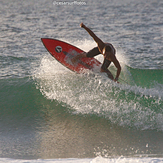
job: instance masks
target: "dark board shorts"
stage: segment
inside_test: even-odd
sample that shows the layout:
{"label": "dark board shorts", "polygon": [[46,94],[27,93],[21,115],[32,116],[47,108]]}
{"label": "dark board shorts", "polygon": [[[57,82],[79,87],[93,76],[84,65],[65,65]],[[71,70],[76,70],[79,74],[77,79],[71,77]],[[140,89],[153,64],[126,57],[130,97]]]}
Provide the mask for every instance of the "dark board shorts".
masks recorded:
{"label": "dark board shorts", "polygon": [[[101,54],[98,48],[99,47],[96,47],[92,49],[85,55],[89,58],[92,58],[100,54]],[[106,59],[105,58],[101,67],[103,70],[106,70],[109,66],[111,63],[112,62]]]}

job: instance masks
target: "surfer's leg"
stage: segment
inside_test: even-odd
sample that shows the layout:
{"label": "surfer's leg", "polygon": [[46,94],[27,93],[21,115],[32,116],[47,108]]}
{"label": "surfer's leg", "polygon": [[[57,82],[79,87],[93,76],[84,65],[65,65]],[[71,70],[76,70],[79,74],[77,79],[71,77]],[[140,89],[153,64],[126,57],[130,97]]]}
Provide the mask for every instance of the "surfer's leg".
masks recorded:
{"label": "surfer's leg", "polygon": [[87,52],[83,52],[79,54],[74,57],[73,57],[71,61],[73,62],[71,63],[74,63],[79,59],[87,57],[92,58],[97,55],[100,54],[98,47],[96,47],[90,50],[90,51],[86,53]]}
{"label": "surfer's leg", "polygon": [[100,52],[98,48],[99,47],[96,47],[90,50],[90,51],[86,53],[86,57],[92,58],[95,57],[95,56],[100,54]]}
{"label": "surfer's leg", "polygon": [[111,63],[112,62],[106,59],[104,59],[104,61],[101,67],[101,72],[103,72],[107,73],[108,77],[113,80],[114,78],[112,74],[108,69],[108,68]]}

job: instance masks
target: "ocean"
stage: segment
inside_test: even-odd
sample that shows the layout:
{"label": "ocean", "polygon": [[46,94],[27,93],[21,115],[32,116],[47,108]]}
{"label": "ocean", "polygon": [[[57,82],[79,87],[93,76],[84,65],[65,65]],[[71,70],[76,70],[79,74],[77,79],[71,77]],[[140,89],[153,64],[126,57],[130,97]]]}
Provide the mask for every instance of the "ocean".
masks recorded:
{"label": "ocean", "polygon": [[[163,0],[90,0],[76,1],[30,0],[26,1],[18,0],[0,0],[0,58],[0,163],[102,163],[108,163],[112,162],[125,163],[136,162],[145,163],[149,162],[154,163],[163,162],[163,45]],[[78,74],[71,71],[66,68],[54,59],[47,51],[41,42],[41,38],[51,38],[65,41],[86,51],[96,46],[96,44],[86,31],[79,26],[81,22],[91,28],[95,33],[99,37],[105,42],[111,42],[115,47],[117,52],[116,55],[122,67],[122,72],[119,80],[120,84],[114,82],[108,79],[105,74],[89,71],[82,74]],[[109,68],[115,76],[116,70],[113,64]],[[101,54],[96,58],[103,63],[103,58]]]}

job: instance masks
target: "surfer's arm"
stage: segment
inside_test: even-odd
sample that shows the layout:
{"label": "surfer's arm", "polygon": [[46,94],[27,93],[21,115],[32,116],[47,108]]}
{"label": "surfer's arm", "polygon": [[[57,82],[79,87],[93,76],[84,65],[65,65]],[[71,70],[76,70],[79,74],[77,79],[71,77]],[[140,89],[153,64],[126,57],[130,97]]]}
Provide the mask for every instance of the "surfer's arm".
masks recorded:
{"label": "surfer's arm", "polygon": [[113,55],[111,59],[117,69],[117,73],[115,78],[114,81],[118,81],[119,76],[121,72],[121,67],[119,62],[115,56]]}
{"label": "surfer's arm", "polygon": [[101,53],[102,53],[103,48],[105,47],[105,43],[99,38],[95,35],[93,31],[92,31],[82,23],[79,25],[86,30],[95,41],[98,45],[98,47]]}

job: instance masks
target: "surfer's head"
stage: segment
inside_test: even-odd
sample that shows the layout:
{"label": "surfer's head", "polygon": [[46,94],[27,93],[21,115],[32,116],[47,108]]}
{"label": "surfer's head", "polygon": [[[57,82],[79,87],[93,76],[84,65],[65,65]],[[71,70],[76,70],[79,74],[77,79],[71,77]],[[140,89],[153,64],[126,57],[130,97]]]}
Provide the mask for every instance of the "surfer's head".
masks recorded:
{"label": "surfer's head", "polygon": [[102,51],[105,58],[109,57],[112,52],[112,48],[111,47],[106,45],[103,49],[103,51]]}

